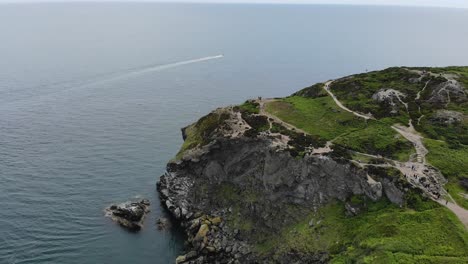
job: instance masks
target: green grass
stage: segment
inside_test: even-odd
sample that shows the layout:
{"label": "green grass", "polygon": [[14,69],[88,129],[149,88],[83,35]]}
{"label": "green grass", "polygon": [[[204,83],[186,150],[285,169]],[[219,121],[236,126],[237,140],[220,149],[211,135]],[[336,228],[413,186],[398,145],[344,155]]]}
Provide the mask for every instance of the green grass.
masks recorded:
{"label": "green grass", "polygon": [[353,160],[359,161],[365,163],[371,163],[375,161],[375,158],[367,156],[368,155],[364,155],[357,153],[352,153],[351,155]]}
{"label": "green grass", "polygon": [[466,66],[448,66],[450,67],[440,68],[432,68],[428,67],[418,68],[413,68],[416,69],[425,70],[429,71],[433,73],[444,73],[455,74],[459,76],[459,81],[463,83],[467,88],[468,86],[468,67]]}
{"label": "green grass", "polygon": [[[332,263],[430,263],[435,260],[446,261],[450,263],[466,263],[468,255],[468,235],[459,220],[447,209],[432,202],[425,201],[431,204],[428,210],[415,210],[397,207],[384,200],[378,202],[368,202],[368,211],[354,217],[345,217],[343,203],[339,202],[330,204],[295,224],[287,227],[266,242],[258,245],[256,250],[261,254],[267,254],[273,252],[278,255],[294,250],[304,253],[311,253],[323,251],[329,252],[332,257]],[[314,218],[315,225],[310,228],[308,222]],[[320,225],[316,223],[321,219]]]}
{"label": "green grass", "polygon": [[468,210],[468,200],[461,196],[460,193],[468,193],[468,192],[461,187],[458,183],[459,179],[464,178],[462,177],[468,178],[468,146],[464,145],[459,146],[457,149],[451,149],[447,143],[440,141],[429,139],[425,139],[424,142],[429,151],[427,158],[429,163],[436,167],[448,178],[449,182],[446,187],[451,195],[456,201],[461,206]]}
{"label": "green grass", "polygon": [[339,108],[329,95],[316,98],[308,98],[296,96],[292,96],[279,101],[272,102],[266,105],[266,110],[284,121],[293,125],[303,130],[312,135],[318,136],[323,139],[330,140],[334,139],[334,143],[338,144],[355,151],[377,155],[381,155],[387,157],[404,161],[408,160],[410,155],[414,152],[412,145],[391,128],[390,125],[383,122],[373,121],[367,121]]}
{"label": "green grass", "polygon": [[335,143],[339,144],[355,151],[382,156],[403,161],[408,161],[410,156],[414,151],[414,149],[410,142],[396,132],[388,125],[380,122],[370,120],[366,128],[352,132],[336,139]]}
{"label": "green grass", "polygon": [[249,113],[250,114],[258,114],[259,112],[259,104],[253,101],[251,101],[249,100],[238,106],[236,106],[236,111],[237,109],[244,113],[245,112]]}
{"label": "green grass", "polygon": [[246,205],[250,204],[255,203],[259,200],[261,195],[258,191],[252,190],[248,188],[241,189],[235,185],[227,182],[224,182],[219,185],[213,190],[209,190],[213,193],[209,196],[215,200],[223,206],[221,207],[231,208],[232,212],[224,217],[230,227],[234,229],[238,229],[242,231],[247,233],[251,232],[253,228],[255,223],[253,219],[246,214],[245,209]]}
{"label": "green grass", "polygon": [[266,111],[276,116],[284,121],[293,125],[303,130],[312,135],[318,136],[327,140],[331,140],[342,134],[351,132],[365,127],[365,122],[352,114],[343,110],[337,106],[330,96],[326,96],[315,98],[308,98],[297,96],[294,96],[266,104]]}
{"label": "green grass", "polygon": [[423,119],[421,123],[420,130],[427,136],[433,139],[443,140],[449,142],[468,144],[468,115],[465,121],[459,123],[453,124],[447,125],[449,124],[442,124],[431,121],[426,118]]}
{"label": "green grass", "polygon": [[187,127],[185,130],[186,137],[183,144],[181,148],[176,156],[176,159],[180,159],[186,151],[209,143],[210,139],[209,138],[214,131],[230,116],[226,113],[213,112],[201,118],[195,123]]}
{"label": "green grass", "polygon": [[447,143],[440,141],[429,139],[425,139],[424,142],[429,151],[427,158],[430,163],[441,170],[444,175],[450,178],[455,178],[468,177],[468,146],[462,145],[456,149],[451,149]]}
{"label": "green grass", "polygon": [[[389,112],[389,107],[372,99],[372,96],[378,91],[383,88],[387,89],[390,88],[398,90],[409,96],[409,98],[414,98],[419,90],[423,89],[424,83],[413,83],[409,82],[410,79],[419,77],[419,75],[408,71],[402,68],[389,68],[384,70],[354,75],[352,78],[347,78],[338,80],[332,83],[331,89],[340,101],[349,108],[359,112],[366,113],[371,112],[375,117],[380,118],[394,116],[396,115]],[[399,103],[400,108],[397,116],[409,117],[403,105]]]}

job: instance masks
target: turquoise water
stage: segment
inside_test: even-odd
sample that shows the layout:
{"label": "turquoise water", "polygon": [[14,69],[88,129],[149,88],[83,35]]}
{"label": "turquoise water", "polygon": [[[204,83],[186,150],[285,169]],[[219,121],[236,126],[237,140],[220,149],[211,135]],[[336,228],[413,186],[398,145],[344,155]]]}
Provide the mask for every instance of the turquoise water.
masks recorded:
{"label": "turquoise water", "polygon": [[[179,129],[219,106],[240,103],[247,98],[285,96],[312,83],[363,71],[401,65],[413,66],[420,65],[468,65],[468,10],[326,6],[208,5],[133,4],[44,4],[0,5],[0,263],[170,263],[183,248],[180,233],[156,231],[154,222],[162,213],[155,188],[156,179],[164,172],[166,163],[177,151],[182,141]],[[128,233],[103,216],[103,208],[111,203],[123,201],[136,196],[148,197],[152,202],[151,211],[140,234]]]}

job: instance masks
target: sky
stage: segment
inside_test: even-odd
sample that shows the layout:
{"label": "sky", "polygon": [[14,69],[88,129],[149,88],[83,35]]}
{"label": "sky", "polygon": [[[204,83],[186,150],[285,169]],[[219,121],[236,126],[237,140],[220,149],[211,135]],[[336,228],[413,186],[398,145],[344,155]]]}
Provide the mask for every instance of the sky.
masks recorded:
{"label": "sky", "polygon": [[450,7],[459,8],[468,8],[468,0],[0,0],[0,3],[14,3],[37,2],[52,2],[83,1],[106,2],[118,1],[119,2],[189,2],[194,3],[198,2],[217,3],[274,3],[279,4],[283,3],[306,4],[341,4],[364,5],[389,5],[412,6]]}

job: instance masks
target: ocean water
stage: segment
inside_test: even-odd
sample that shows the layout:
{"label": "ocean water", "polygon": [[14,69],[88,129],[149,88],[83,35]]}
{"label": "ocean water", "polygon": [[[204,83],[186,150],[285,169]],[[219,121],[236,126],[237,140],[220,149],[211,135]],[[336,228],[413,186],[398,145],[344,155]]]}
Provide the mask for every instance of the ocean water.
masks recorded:
{"label": "ocean water", "polygon": [[[171,263],[183,248],[182,235],[176,232],[156,231],[155,220],[164,213],[159,204],[155,183],[164,170],[166,162],[174,156],[182,142],[180,129],[216,107],[240,103],[249,98],[285,96],[310,84],[354,73],[394,66],[431,66],[468,65],[468,10],[426,8],[268,5],[222,5],[91,3],[75,4],[38,4],[0,5],[0,263]],[[150,198],[152,210],[141,233],[129,233],[104,217],[103,209],[111,203],[124,201],[135,196]]]}

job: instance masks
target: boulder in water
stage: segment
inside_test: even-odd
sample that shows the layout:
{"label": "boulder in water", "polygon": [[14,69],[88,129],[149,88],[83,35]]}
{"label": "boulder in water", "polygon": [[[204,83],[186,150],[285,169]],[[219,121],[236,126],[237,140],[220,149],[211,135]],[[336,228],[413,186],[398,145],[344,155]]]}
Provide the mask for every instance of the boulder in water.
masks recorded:
{"label": "boulder in water", "polygon": [[131,201],[120,204],[114,204],[106,208],[106,215],[112,218],[116,222],[122,226],[132,231],[138,231],[141,229],[142,225],[145,215],[149,212],[149,207],[150,203],[148,199],[142,199],[138,201]]}

